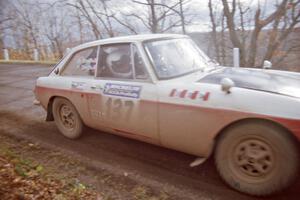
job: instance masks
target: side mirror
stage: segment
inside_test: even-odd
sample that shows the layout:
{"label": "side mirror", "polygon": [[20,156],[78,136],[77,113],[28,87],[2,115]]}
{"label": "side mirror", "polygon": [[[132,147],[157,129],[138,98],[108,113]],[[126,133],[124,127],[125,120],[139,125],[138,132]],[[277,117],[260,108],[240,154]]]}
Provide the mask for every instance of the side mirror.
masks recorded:
{"label": "side mirror", "polygon": [[54,72],[57,76],[59,73],[59,68],[56,68]]}
{"label": "side mirror", "polygon": [[271,69],[272,67],[272,63],[270,61],[266,60],[264,60],[263,65],[263,69]]}
{"label": "side mirror", "polygon": [[232,79],[228,78],[223,78],[220,83],[221,85],[221,90],[227,93],[228,94],[230,93],[230,89],[235,86],[235,84]]}

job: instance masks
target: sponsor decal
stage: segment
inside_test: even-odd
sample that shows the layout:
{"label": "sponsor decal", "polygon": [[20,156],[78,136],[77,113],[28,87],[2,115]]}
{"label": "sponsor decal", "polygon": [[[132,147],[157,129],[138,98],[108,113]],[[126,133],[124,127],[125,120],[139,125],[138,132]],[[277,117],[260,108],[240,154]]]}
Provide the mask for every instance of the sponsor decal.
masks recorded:
{"label": "sponsor decal", "polygon": [[203,93],[203,92],[198,91],[194,91],[182,90],[172,89],[169,95],[171,97],[188,98],[189,98],[193,100],[198,99],[202,99],[203,101],[207,101],[209,99],[210,93],[208,92]]}
{"label": "sponsor decal", "polygon": [[71,85],[72,89],[84,90],[83,89],[85,88],[86,84],[85,82],[72,82]]}
{"label": "sponsor decal", "polygon": [[140,93],[142,88],[141,86],[127,85],[122,84],[106,83],[104,89],[103,93],[109,95],[124,97],[133,98],[138,98],[140,97]]}

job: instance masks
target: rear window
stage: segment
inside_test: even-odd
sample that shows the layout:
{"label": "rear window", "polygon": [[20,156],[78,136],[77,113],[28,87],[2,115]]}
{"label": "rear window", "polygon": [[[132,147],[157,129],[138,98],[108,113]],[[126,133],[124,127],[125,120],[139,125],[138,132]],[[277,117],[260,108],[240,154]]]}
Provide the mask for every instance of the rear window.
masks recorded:
{"label": "rear window", "polygon": [[91,47],[93,48],[89,48],[76,52],[69,61],[64,68],[64,69],[61,74],[63,76],[94,76],[97,64],[97,47]]}

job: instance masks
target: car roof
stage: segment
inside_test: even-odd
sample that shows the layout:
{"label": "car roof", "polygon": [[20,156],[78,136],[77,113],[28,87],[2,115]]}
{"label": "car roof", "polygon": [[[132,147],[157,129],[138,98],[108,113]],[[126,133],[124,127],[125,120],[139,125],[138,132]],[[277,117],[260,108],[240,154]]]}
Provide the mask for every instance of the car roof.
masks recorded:
{"label": "car roof", "polygon": [[105,44],[119,43],[134,42],[141,42],[149,40],[161,39],[166,38],[178,38],[187,37],[186,35],[176,34],[138,34],[140,35],[136,35],[124,36],[116,37],[105,39],[98,40],[82,44],[71,49],[76,51],[78,50],[86,48],[93,46]]}

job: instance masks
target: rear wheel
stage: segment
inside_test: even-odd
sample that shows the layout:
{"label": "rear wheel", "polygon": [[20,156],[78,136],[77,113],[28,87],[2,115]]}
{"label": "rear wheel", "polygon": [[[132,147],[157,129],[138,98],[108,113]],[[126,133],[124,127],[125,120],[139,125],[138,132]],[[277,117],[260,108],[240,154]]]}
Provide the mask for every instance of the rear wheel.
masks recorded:
{"label": "rear wheel", "polygon": [[58,128],[63,135],[68,138],[73,139],[79,138],[82,134],[83,130],[83,123],[76,109],[72,104],[71,102],[66,99],[58,97],[57,96],[54,100],[53,105],[53,110],[52,110],[55,122]]}
{"label": "rear wheel", "polygon": [[281,128],[273,124],[262,122],[258,122],[256,123],[246,123],[238,125],[228,129],[219,139],[215,153],[215,160],[216,166],[222,178],[233,188],[239,191],[253,195],[262,196],[268,195],[279,191],[289,186],[295,179],[298,173],[299,161],[299,154],[297,144],[288,132]]}

